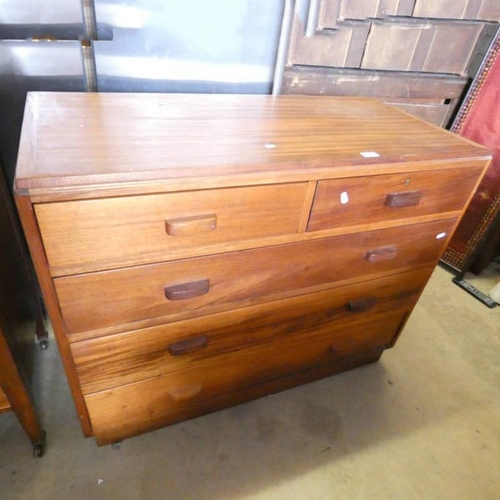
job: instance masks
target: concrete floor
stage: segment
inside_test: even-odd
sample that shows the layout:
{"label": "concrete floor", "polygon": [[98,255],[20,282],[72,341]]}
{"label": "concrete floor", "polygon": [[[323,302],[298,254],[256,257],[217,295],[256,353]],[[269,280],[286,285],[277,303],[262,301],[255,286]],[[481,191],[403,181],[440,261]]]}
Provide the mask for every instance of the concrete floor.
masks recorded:
{"label": "concrete floor", "polygon": [[224,411],[124,441],[120,449],[98,448],[93,440],[82,437],[54,343],[47,352],[38,352],[42,416],[48,436],[48,450],[42,459],[31,458],[31,447],[10,413],[0,416],[0,496],[1,500],[28,499],[46,500],[133,499],[150,500],[221,499],[323,500],[344,499],[465,500],[500,499],[500,307],[490,310],[450,283],[451,275],[437,268],[396,347],[385,353],[379,363]]}

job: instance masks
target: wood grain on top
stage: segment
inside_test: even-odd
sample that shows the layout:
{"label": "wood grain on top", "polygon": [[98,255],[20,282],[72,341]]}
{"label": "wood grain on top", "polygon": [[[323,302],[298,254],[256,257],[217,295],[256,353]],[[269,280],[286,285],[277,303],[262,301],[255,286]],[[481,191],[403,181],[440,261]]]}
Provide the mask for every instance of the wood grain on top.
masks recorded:
{"label": "wood grain on top", "polygon": [[[222,177],[267,172],[288,172],[292,170],[399,163],[437,159],[489,158],[489,152],[483,148],[369,98],[310,96],[133,94],[35,93],[28,96],[18,161],[16,189],[88,185],[107,183],[162,180],[210,176]],[[361,152],[375,152],[380,156],[364,158]]]}

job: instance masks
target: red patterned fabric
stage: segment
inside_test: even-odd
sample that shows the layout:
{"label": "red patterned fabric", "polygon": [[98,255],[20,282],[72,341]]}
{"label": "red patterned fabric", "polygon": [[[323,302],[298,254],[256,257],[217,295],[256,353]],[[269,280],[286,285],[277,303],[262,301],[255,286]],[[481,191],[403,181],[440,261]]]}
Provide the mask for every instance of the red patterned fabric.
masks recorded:
{"label": "red patterned fabric", "polygon": [[474,252],[483,235],[488,229],[492,221],[497,215],[500,210],[500,58],[497,50],[484,73],[484,78],[479,84],[477,94],[471,98],[470,102],[464,103],[468,106],[464,118],[455,129],[459,134],[485,146],[493,152],[493,160],[488,169],[452,239],[444,256],[443,260],[459,270],[463,270],[469,258]]}

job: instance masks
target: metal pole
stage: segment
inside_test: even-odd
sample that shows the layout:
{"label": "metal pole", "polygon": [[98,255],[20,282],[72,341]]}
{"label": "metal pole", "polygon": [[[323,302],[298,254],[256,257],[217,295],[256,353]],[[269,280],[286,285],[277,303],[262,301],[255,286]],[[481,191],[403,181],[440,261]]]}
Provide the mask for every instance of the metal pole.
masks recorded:
{"label": "metal pole", "polygon": [[285,3],[282,25],[275,68],[272,96],[280,95],[281,91],[284,71],[285,69],[287,58],[291,32],[293,21],[293,17],[295,5],[295,0],[286,0]]}
{"label": "metal pole", "polygon": [[84,36],[80,38],[81,48],[81,53],[83,73],[87,93],[88,92],[98,92],[97,75],[93,41],[97,39],[97,23],[94,0],[81,0],[82,15],[84,30]]}
{"label": "metal pole", "polygon": [[82,14],[84,28],[85,38],[89,40],[97,40],[98,35],[97,30],[97,21],[96,17],[95,4],[94,0],[81,0]]}
{"label": "metal pole", "polygon": [[310,37],[315,35],[317,30],[319,11],[319,0],[311,0],[309,9],[307,22],[305,34],[306,37]]}

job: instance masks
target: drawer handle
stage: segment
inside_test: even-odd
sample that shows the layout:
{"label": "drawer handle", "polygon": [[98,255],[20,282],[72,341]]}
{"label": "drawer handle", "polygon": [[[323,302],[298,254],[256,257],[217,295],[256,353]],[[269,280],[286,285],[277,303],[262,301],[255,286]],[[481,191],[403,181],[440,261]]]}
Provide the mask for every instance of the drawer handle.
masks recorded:
{"label": "drawer handle", "polygon": [[179,341],[169,345],[167,349],[172,356],[178,356],[193,353],[207,347],[208,341],[207,336],[200,336],[198,337],[190,338]]}
{"label": "drawer handle", "polygon": [[165,220],[166,230],[167,234],[173,236],[194,236],[200,233],[215,230],[217,226],[217,218],[216,214],[207,214],[205,215],[201,215],[171,219]]}
{"label": "drawer handle", "polygon": [[176,401],[182,401],[190,399],[198,395],[201,391],[203,387],[201,383],[197,383],[199,384],[194,384],[176,389],[168,391],[168,394]]}
{"label": "drawer handle", "polygon": [[366,311],[374,307],[376,303],[376,297],[364,297],[366,298],[356,299],[348,302],[345,305],[346,310],[350,312],[361,312]]}
{"label": "drawer handle", "polygon": [[208,292],[210,287],[210,283],[209,279],[202,279],[202,280],[185,283],[176,285],[168,286],[164,288],[165,296],[168,300],[173,301],[190,299],[204,295]]}
{"label": "drawer handle", "polygon": [[397,254],[397,248],[394,246],[386,246],[388,247],[383,247],[375,249],[368,251],[365,255],[365,260],[371,263],[377,263],[391,260],[395,258]]}
{"label": "drawer handle", "polygon": [[405,192],[401,192],[391,193],[387,194],[386,199],[384,205],[395,208],[407,207],[411,206],[415,206],[419,204],[423,194],[419,191],[407,191]]}

